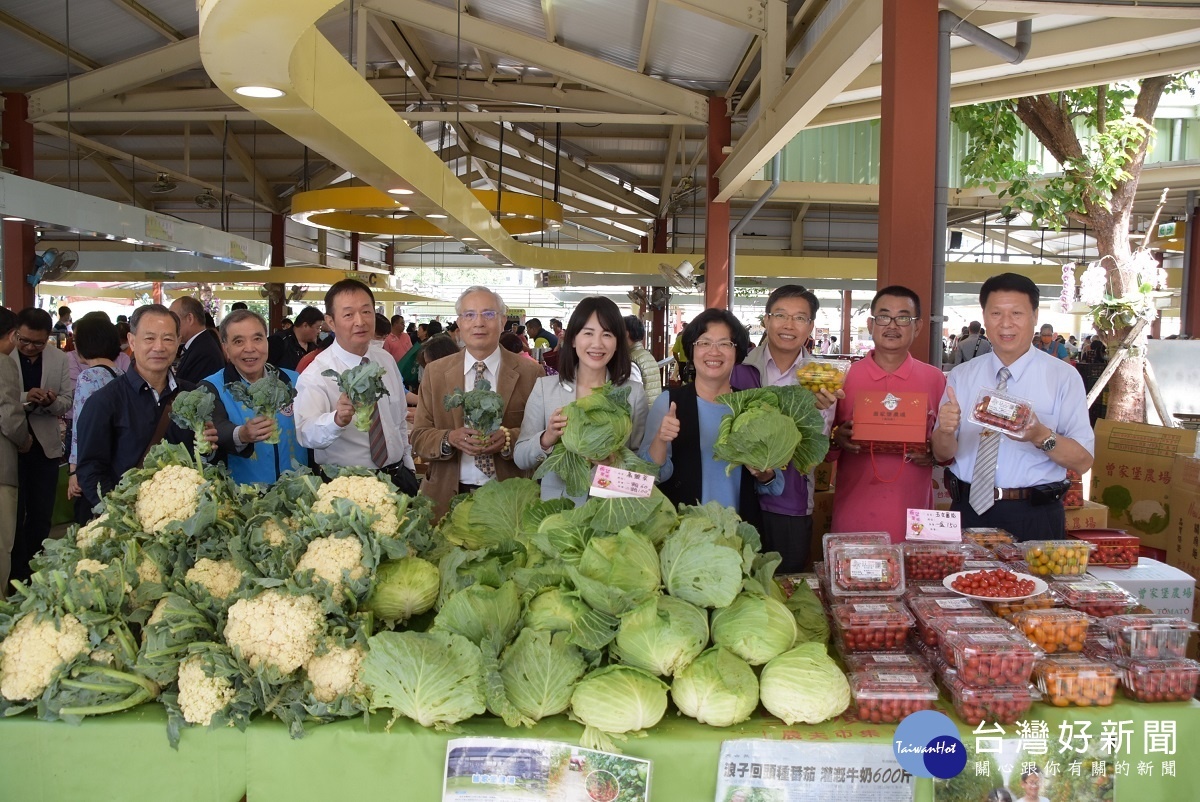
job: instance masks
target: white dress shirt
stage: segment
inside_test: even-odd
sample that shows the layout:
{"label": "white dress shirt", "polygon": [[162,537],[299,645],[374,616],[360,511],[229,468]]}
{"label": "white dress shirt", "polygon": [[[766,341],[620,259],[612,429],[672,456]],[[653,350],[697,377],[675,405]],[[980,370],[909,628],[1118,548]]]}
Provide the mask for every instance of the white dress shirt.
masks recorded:
{"label": "white dress shirt", "polygon": [[[460,457],[460,483],[475,486],[486,484],[492,478],[483,473],[475,464],[475,457],[462,453]],[[501,357],[499,346],[494,352],[482,360],[485,366],[484,377],[490,384],[492,391],[498,392],[497,377],[501,362]],[[476,359],[467,351],[464,355],[464,392],[474,389],[476,377],[475,368]]]}
{"label": "white dress shirt", "polygon": [[[1026,353],[1008,366],[1011,375],[1006,386],[1006,393],[1032,402],[1037,419],[1057,434],[1073,439],[1094,455],[1095,438],[1090,422],[1082,378],[1074,367],[1031,346]],[[961,410],[957,454],[950,469],[961,481],[972,482],[983,427],[968,420],[982,390],[996,388],[999,382],[998,374],[1003,364],[993,352],[988,352],[954,368],[947,378],[947,389],[953,389]],[[1021,488],[1062,481],[1067,471],[1032,443],[1021,442],[1002,436],[995,477],[995,486],[1003,488]],[[939,407],[948,401],[948,393],[940,400]]]}
{"label": "white dress shirt", "polygon": [[[313,449],[316,462],[322,465],[376,468],[371,456],[369,433],[360,431],[352,423],[340,428],[334,420],[337,403],[341,393],[334,378],[322,375],[325,370],[331,369],[339,373],[361,364],[362,358],[345,350],[335,341],[316,357],[297,382],[297,396],[293,406],[298,441],[302,447]],[[366,356],[372,362],[385,366],[383,382],[388,394],[380,398],[377,406],[383,427],[388,456],[386,466],[402,461],[409,469],[413,467],[406,426],[407,401],[405,389],[395,360],[376,342],[371,342]]]}

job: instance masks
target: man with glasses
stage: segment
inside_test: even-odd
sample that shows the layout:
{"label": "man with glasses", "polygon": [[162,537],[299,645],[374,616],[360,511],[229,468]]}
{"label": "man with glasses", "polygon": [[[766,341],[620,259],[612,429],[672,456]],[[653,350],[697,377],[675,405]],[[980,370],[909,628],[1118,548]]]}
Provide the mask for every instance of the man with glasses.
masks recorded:
{"label": "man with glasses", "polygon": [[[445,515],[453,495],[473,490],[490,481],[529,475],[512,461],[512,448],[519,438],[526,403],[537,379],[545,375],[541,365],[498,346],[507,311],[503,300],[488,287],[474,286],[464,291],[456,303],[458,329],[465,350],[427,364],[420,385],[412,435],[413,451],[429,464],[420,490],[435,502],[437,519]],[[482,377],[505,399],[502,427],[488,437],[464,425],[461,408],[447,410],[443,399],[458,388],[469,392]]]}
{"label": "man with glasses", "polygon": [[17,538],[13,550],[13,579],[28,578],[28,562],[49,534],[58,485],[59,468],[64,452],[59,419],[72,409],[73,394],[68,357],[55,347],[46,347],[53,336],[54,323],[48,311],[31,307],[19,312],[16,323],[16,348],[10,356],[21,374],[22,402],[35,442],[28,452],[18,456],[18,477]]}
{"label": "man with glasses", "polygon": [[894,543],[905,540],[907,508],[932,508],[932,457],[927,448],[920,453],[874,453],[872,448],[854,440],[854,412],[868,392],[884,404],[889,395],[898,406],[907,397],[924,402],[925,426],[923,441],[928,442],[946,381],[941,371],[912,357],[909,350],[922,327],[920,298],[909,288],[896,285],[880,289],[872,300],[869,324],[874,346],[864,359],[850,366],[844,387],[846,400],[837,405],[832,449],[827,460],[838,462],[831,532],[887,531]]}
{"label": "man with glasses", "polygon": [[[771,386],[793,385],[797,383],[797,369],[811,356],[804,346],[811,336],[819,303],[814,293],[799,285],[784,285],[774,290],[768,298],[764,315],[765,345],[751,350],[742,364],[734,368],[730,381],[734,390]],[[763,551],[778,551],[783,559],[778,571],[783,574],[803,571],[809,556],[812,527],[813,492],[815,482],[812,473],[802,474],[792,464],[784,470],[785,486],[781,495],[761,497]],[[816,394],[816,405],[822,412],[827,427],[831,424],[837,399],[843,397],[840,390],[833,394],[823,390]]]}
{"label": "man with glasses", "polygon": [[[195,389],[194,383],[174,377],[171,370],[180,342],[178,318],[163,305],[150,304],[136,308],[130,318],[129,341],[134,360],[129,370],[91,395],[81,409],[76,425],[79,436],[76,474],[83,497],[92,508],[98,504],[100,497],[113,489],[127,470],[139,466],[150,447],[161,440],[193,447],[194,435],[190,429],[182,429],[169,421],[169,407],[178,392]],[[209,421],[205,429],[205,440],[216,445],[218,431]]]}

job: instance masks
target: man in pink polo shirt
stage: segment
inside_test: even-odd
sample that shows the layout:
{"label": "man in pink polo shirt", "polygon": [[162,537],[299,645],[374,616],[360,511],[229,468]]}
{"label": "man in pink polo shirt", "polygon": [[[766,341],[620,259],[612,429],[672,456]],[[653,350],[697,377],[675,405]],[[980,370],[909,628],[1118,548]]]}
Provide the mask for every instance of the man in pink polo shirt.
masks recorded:
{"label": "man in pink polo shirt", "polygon": [[838,462],[831,532],[887,531],[894,543],[904,541],[907,508],[932,508],[932,454],[871,453],[864,445],[853,441],[855,402],[864,393],[924,393],[927,397],[925,441],[929,439],[946,382],[943,372],[912,357],[909,350],[922,326],[920,301],[915,292],[899,285],[882,288],[872,300],[869,324],[875,348],[849,369],[844,387],[846,398],[836,406],[832,447],[827,460]]}

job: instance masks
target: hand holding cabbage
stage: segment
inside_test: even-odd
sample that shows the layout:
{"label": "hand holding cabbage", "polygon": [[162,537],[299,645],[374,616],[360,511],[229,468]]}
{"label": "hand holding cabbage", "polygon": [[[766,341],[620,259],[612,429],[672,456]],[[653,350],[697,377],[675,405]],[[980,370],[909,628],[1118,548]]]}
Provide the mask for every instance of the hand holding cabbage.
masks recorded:
{"label": "hand holding cabbage", "polygon": [[793,462],[802,473],[806,473],[825,457],[829,444],[824,432],[824,421],[814,402],[812,394],[799,386],[773,386],[744,390],[720,396],[715,400],[729,406],[732,412],[722,419],[713,451],[714,457],[729,463],[727,472],[731,472],[735,466],[744,466],[760,473],[785,468]]}
{"label": "hand holding cabbage", "polygon": [[346,394],[355,408],[353,423],[356,429],[363,432],[369,432],[372,418],[378,400],[389,393],[384,384],[385,367],[377,363],[369,362],[348,369],[340,374],[332,369],[323,371],[322,375],[334,379],[340,391]]}
{"label": "hand holding cabbage", "polygon": [[295,387],[281,378],[278,370],[268,364],[263,377],[252,383],[240,381],[230,382],[226,386],[234,400],[252,410],[256,416],[271,419],[273,426],[272,433],[264,442],[273,445],[279,444],[280,432],[276,416],[279,412],[292,404],[296,395]]}

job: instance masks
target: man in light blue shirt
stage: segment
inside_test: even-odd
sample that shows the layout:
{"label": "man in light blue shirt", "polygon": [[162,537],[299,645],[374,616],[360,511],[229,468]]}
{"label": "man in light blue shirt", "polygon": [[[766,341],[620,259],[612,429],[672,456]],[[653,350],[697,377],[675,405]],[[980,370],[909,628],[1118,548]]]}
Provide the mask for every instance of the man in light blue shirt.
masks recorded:
{"label": "man in light blue shirt", "polygon": [[[1067,468],[1083,473],[1092,467],[1095,434],[1091,431],[1082,379],[1073,367],[1031,346],[1040,294],[1031,279],[1011,272],[988,278],[981,291],[980,300],[993,350],[953,369],[949,376],[932,442],[935,459],[950,463],[946,479],[954,499],[952,509],[961,511],[963,527],[997,527],[1007,530],[1020,540],[1064,538],[1065,516],[1062,503]],[[1032,415],[1016,424],[1012,433],[1000,434],[971,421],[971,412],[986,394],[995,397],[997,391],[1032,403]],[[990,408],[995,421],[1018,415],[1019,411],[1001,402]]]}

